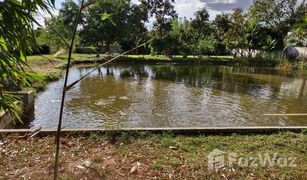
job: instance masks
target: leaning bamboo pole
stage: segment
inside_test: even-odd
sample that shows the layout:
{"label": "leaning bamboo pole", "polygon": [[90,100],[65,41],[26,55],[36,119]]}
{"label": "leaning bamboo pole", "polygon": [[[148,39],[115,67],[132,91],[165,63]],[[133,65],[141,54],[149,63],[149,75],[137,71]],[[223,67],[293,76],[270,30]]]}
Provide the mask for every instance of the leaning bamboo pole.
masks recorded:
{"label": "leaning bamboo pole", "polygon": [[289,113],[287,114],[263,114],[263,116],[307,116],[307,113]]}

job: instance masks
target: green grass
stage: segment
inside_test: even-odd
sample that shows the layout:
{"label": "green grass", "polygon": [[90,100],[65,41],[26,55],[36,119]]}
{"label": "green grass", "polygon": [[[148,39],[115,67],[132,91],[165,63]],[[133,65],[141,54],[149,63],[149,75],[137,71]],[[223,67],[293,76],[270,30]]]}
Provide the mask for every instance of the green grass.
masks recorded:
{"label": "green grass", "polygon": [[[131,59],[142,60],[158,60],[162,61],[179,60],[199,60],[201,59],[197,56],[188,55],[186,59],[182,57],[184,56],[178,55],[174,55],[172,59],[166,56],[162,55],[128,55],[127,57]],[[47,61],[52,61],[61,60],[66,61],[68,56],[68,54],[62,54],[57,56],[51,55],[40,55],[28,56],[28,62],[44,61],[49,62]],[[93,60],[97,59],[95,54],[78,54],[74,53],[73,55],[72,53],[72,60],[80,62],[85,61]],[[231,56],[215,56],[211,55],[213,56],[202,56],[201,60],[205,60],[217,61],[221,60],[228,61],[232,60],[234,58]],[[100,55],[100,60],[109,55],[102,55],[104,54]]]}
{"label": "green grass", "polygon": [[[129,58],[139,59],[152,60],[166,60],[164,61],[171,60],[200,60],[200,58],[197,56],[190,55],[185,58],[184,59],[182,55],[174,55],[173,58],[168,57],[163,55],[128,55]],[[201,61],[202,60],[232,60],[233,58],[233,56],[225,56],[205,55],[201,57]]]}
{"label": "green grass", "polygon": [[154,169],[158,170],[162,170],[163,168],[163,164],[165,163],[161,160],[156,160],[158,161],[154,161],[153,166]]}
{"label": "green grass", "polygon": [[[58,80],[59,80],[60,76],[61,75],[55,72],[53,73],[42,73],[32,72],[28,72],[28,73],[30,76],[29,81],[32,89],[33,88],[37,92],[45,90],[46,87],[48,82],[52,82]],[[26,87],[23,89],[27,89],[29,87]]]}
{"label": "green grass", "polygon": [[[26,68],[30,77],[29,79],[31,87],[37,91],[41,91],[45,89],[47,85],[48,82],[56,81],[60,78],[62,70],[65,65],[67,61],[68,54],[62,54],[57,56],[51,55],[39,55],[29,56],[27,57],[28,63],[28,67]],[[92,60],[95,55],[89,54],[72,54],[72,59],[75,61]],[[25,90],[29,87],[24,87]]]}
{"label": "green grass", "polygon": [[[39,61],[45,61],[66,60],[67,62],[68,54],[61,54],[57,56],[51,55],[37,55],[29,56],[27,57],[28,61],[28,62]],[[73,55],[72,53],[72,59],[75,60],[83,60],[92,59],[96,57],[96,55],[94,54],[78,54],[74,53]]]}

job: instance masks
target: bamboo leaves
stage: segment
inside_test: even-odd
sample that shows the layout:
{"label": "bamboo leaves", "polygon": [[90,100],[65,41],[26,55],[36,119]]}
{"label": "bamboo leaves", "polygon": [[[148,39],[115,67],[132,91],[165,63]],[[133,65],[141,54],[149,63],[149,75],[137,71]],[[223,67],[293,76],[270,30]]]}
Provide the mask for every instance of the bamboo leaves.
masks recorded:
{"label": "bamboo leaves", "polygon": [[112,15],[107,13],[103,13],[102,15],[101,13],[101,20],[104,20],[102,21],[107,20],[110,22],[115,26],[116,26],[116,25],[113,19],[112,20]]}
{"label": "bamboo leaves", "polygon": [[16,97],[5,92],[15,90],[20,90],[21,86],[29,84],[27,83],[28,76],[23,69],[24,66],[26,66],[26,56],[27,52],[31,52],[33,47],[35,46],[35,40],[33,36],[32,23],[37,23],[33,16],[34,13],[38,11],[39,8],[48,11],[49,5],[49,1],[44,1],[40,0],[36,1],[20,0],[12,0],[8,1],[4,1],[0,3],[0,109],[10,112],[15,117],[20,120],[18,115],[20,111],[19,107],[16,104]]}

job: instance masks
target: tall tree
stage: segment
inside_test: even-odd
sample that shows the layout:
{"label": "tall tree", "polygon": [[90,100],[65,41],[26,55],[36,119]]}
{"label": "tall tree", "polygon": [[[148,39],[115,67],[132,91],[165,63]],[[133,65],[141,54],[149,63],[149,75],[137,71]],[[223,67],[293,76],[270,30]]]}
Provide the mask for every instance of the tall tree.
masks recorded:
{"label": "tall tree", "polygon": [[144,8],[147,9],[148,12],[150,17],[155,17],[154,28],[157,34],[157,36],[161,37],[171,30],[171,21],[172,19],[177,17],[177,14],[174,8],[173,2],[174,4],[175,0],[140,0],[141,3]]}
{"label": "tall tree", "polygon": [[197,32],[196,39],[199,40],[204,38],[209,37],[212,31],[210,24],[209,17],[209,13],[205,7],[202,8],[194,13],[195,18],[193,20],[192,18],[191,24],[192,28]]}
{"label": "tall tree", "polygon": [[[127,20],[129,24],[127,27],[127,34],[124,38],[119,40],[119,42],[124,50],[128,50],[139,45],[139,44],[144,42],[148,39],[147,34],[148,33],[144,23],[146,23],[148,19],[148,15],[146,10],[142,8],[142,6],[134,4],[132,4],[130,8],[130,15],[128,16],[128,20]],[[140,49],[136,49],[134,53],[138,54]]]}
{"label": "tall tree", "polygon": [[[50,46],[52,50],[52,51],[56,51],[62,48],[68,48],[59,36],[60,35],[63,39],[67,41],[71,39],[73,31],[75,18],[77,16],[78,12],[79,11],[78,6],[74,1],[70,0],[67,0],[62,3],[62,6],[57,16],[51,16],[50,18],[46,18],[45,21],[45,26],[44,28],[40,28],[36,30],[36,39],[39,44],[46,44]],[[76,38],[77,42],[75,43],[79,43],[79,39],[78,37]],[[59,33],[61,34],[56,34]]]}
{"label": "tall tree", "polygon": [[225,38],[225,34],[228,32],[231,27],[231,23],[230,14],[224,13],[220,14],[218,14],[213,22],[214,30],[214,39],[216,40],[215,47],[215,53],[218,54],[225,54],[226,52],[226,46],[224,42],[223,42]]}
{"label": "tall tree", "polygon": [[296,10],[298,6],[298,0],[255,0],[248,12],[248,21],[266,28],[270,31],[269,34],[276,42],[276,48],[280,49],[284,47],[283,41],[289,31],[291,27],[295,22],[297,17],[296,14]]}
{"label": "tall tree", "polygon": [[245,44],[244,37],[245,16],[243,13],[243,10],[239,8],[237,8],[233,10],[233,12],[230,17],[230,25],[228,29],[229,30],[225,32],[224,37],[224,41],[228,50],[231,50],[239,48],[243,48]]}
{"label": "tall tree", "polygon": [[[85,12],[85,16],[83,26],[83,28],[80,33],[82,44],[94,45],[97,47],[102,47],[105,45],[107,52],[111,44],[123,38],[127,35],[127,31],[129,26],[128,21],[128,16],[130,13],[130,0],[121,0],[117,1],[109,0],[99,0],[94,3],[87,8]],[[103,21],[102,14],[111,14],[111,21]]]}

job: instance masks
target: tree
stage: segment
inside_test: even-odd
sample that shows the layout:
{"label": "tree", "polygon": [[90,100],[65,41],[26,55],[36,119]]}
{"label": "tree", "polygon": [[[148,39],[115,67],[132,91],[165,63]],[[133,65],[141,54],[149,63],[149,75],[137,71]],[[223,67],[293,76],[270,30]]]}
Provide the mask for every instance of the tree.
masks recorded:
{"label": "tree", "polygon": [[294,46],[303,47],[307,47],[307,14],[304,21],[294,25],[292,28],[291,33],[290,31],[285,39],[286,45],[289,47]]}
{"label": "tree", "polygon": [[298,8],[295,14],[296,18],[296,22],[291,28],[291,33],[290,31],[285,39],[286,46],[296,46],[307,47],[307,4],[304,4],[304,0]]}
{"label": "tree", "polygon": [[215,37],[218,41],[222,41],[224,36],[225,33],[226,35],[226,32],[230,29],[231,25],[230,15],[225,13],[221,13],[223,14],[218,14],[213,22],[215,33]]}
{"label": "tree", "polygon": [[297,0],[255,0],[253,4],[250,8],[248,12],[248,20],[254,23],[267,29],[269,34],[268,34],[272,39],[276,41],[276,45],[275,48],[282,49],[284,46],[284,39],[291,28],[292,25],[296,22],[298,17],[296,13],[298,2]]}
{"label": "tree", "polygon": [[177,15],[173,5],[174,1],[175,0],[140,0],[141,4],[141,5],[148,13],[148,17],[154,17],[155,19],[153,29],[150,34],[151,38],[153,39],[150,44],[151,52],[153,54],[159,54],[161,53],[165,55],[169,56],[175,53],[175,49],[177,48],[175,44],[178,41],[169,33],[172,29],[172,20],[178,17],[177,16]]}
{"label": "tree", "polygon": [[0,1],[0,109],[2,110],[9,111],[13,116],[18,117],[18,113],[21,110],[15,105],[16,97],[9,94],[5,91],[12,89],[19,89],[22,84],[28,84],[28,74],[24,71],[23,66],[26,65],[26,52],[32,51],[36,44],[35,43],[34,32],[33,34],[32,27],[33,23],[37,23],[35,20],[33,15],[40,9],[46,10],[48,13],[49,6],[55,2],[53,1],[32,1],[23,0],[19,1]]}
{"label": "tree", "polygon": [[[62,6],[57,16],[52,16],[49,18],[45,19],[45,28],[39,28],[35,31],[36,37],[37,42],[40,44],[46,44],[50,46],[54,52],[58,50],[64,48],[66,50],[67,46],[59,36],[59,35],[67,42],[71,39],[73,31],[73,24],[78,13],[78,6],[74,1],[70,0],[67,0],[62,3]],[[79,37],[76,38],[76,43],[79,43]],[[59,33],[61,34],[56,34]]]}
{"label": "tree", "polygon": [[[129,50],[137,46],[141,43],[144,43],[148,38],[147,34],[147,30],[145,26],[145,22],[148,20],[147,11],[143,9],[141,5],[132,4],[130,8],[130,14],[128,17],[129,26],[127,26],[128,30],[127,29],[127,34],[124,38],[119,40],[119,44],[122,46],[123,50]],[[140,49],[136,49],[136,54],[138,54]]]}
{"label": "tree", "polygon": [[204,7],[194,13],[195,18],[193,20],[192,18],[191,25],[192,27],[197,33],[196,37],[195,37],[198,42],[199,40],[210,36],[212,31],[209,20],[209,13],[205,7]]}
{"label": "tree", "polygon": [[230,14],[224,13],[220,14],[218,14],[213,22],[214,34],[214,39],[216,40],[215,47],[215,53],[218,54],[226,54],[227,52],[225,42],[224,44],[225,35],[231,27],[231,23]]}
{"label": "tree", "polygon": [[244,48],[245,44],[244,39],[244,35],[245,19],[245,15],[243,14],[243,10],[239,8],[237,8],[233,10],[233,12],[230,17],[230,23],[227,31],[225,32],[223,41],[225,42],[227,49],[231,51],[231,50],[239,48]]}
{"label": "tree", "polygon": [[154,17],[155,18],[154,27],[155,32],[158,37],[161,37],[171,30],[171,23],[172,19],[177,17],[177,14],[174,8],[173,2],[174,4],[175,0],[140,0],[141,4],[144,9],[146,9],[149,14],[150,17]]}
{"label": "tree", "polygon": [[[114,43],[122,40],[128,37],[132,31],[136,30],[140,32],[144,26],[140,28],[141,21],[139,21],[143,18],[136,17],[135,13],[139,11],[135,6],[131,6],[130,0],[112,1],[114,0],[99,0],[87,8],[84,19],[83,28],[80,33],[81,39],[81,43],[88,45],[93,45],[97,47],[102,47],[105,45],[107,51],[109,51],[110,45]],[[102,14],[111,14],[111,21],[103,21],[101,17]],[[132,28],[133,25],[128,22],[132,20],[134,24],[138,28]],[[141,11],[138,16],[142,15]]]}
{"label": "tree", "polygon": [[69,28],[63,24],[63,22],[59,16],[55,16],[45,20],[45,27],[36,29],[35,32],[36,40],[38,44],[46,44],[51,47],[52,51],[55,52],[62,48],[67,49],[67,47],[66,45],[61,39],[57,33],[55,33],[55,31],[60,33],[61,37],[66,40],[66,41],[70,39],[71,35],[71,33],[69,30]]}

